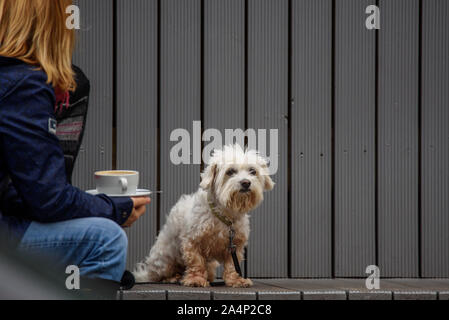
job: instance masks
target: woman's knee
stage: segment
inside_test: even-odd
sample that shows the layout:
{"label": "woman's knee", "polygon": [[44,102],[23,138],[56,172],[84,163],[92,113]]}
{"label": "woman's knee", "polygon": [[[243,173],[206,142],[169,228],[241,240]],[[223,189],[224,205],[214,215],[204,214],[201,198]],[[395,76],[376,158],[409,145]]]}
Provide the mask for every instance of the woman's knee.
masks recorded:
{"label": "woman's knee", "polygon": [[128,243],[128,239],[124,229],[117,225],[116,226],[111,228],[109,231],[110,231],[108,239],[106,239],[110,242],[108,244],[115,249],[116,253],[114,253],[121,256],[125,264],[126,262]]}
{"label": "woman's knee", "polygon": [[92,220],[90,225],[89,232],[97,233],[94,235],[90,235],[101,240],[102,244],[106,246],[110,245],[116,247],[121,250],[126,252],[128,241],[127,236],[123,228],[113,221],[109,219],[103,218],[91,218]]}
{"label": "woman's knee", "polygon": [[[97,244],[95,249],[91,253],[89,260],[101,261],[102,277],[118,281],[121,277],[125,269],[128,243],[127,235],[121,227],[111,220],[102,218],[93,218],[89,230],[90,235],[88,236],[92,239],[97,239]],[[86,261],[88,265],[92,261]]]}

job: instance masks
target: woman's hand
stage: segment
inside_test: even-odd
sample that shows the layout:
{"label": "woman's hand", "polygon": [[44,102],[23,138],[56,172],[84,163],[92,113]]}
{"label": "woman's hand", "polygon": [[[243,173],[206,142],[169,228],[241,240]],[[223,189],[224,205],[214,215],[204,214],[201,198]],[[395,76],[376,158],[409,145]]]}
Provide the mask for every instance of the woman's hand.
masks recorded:
{"label": "woman's hand", "polygon": [[131,197],[132,200],[134,205],[133,209],[131,214],[122,226],[123,227],[129,227],[136,221],[144,214],[146,209],[146,205],[150,203],[151,199],[148,197]]}

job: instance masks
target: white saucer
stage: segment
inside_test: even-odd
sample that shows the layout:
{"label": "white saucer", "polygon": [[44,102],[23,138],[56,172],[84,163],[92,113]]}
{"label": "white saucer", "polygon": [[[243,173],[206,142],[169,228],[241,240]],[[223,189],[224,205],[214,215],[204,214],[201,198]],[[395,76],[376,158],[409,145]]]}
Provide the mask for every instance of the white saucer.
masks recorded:
{"label": "white saucer", "polygon": [[[106,194],[110,197],[135,197],[148,196],[153,193],[152,192],[152,191],[145,189],[137,189],[135,194]],[[91,190],[87,190],[86,192],[92,195],[96,195],[101,194],[95,189]]]}

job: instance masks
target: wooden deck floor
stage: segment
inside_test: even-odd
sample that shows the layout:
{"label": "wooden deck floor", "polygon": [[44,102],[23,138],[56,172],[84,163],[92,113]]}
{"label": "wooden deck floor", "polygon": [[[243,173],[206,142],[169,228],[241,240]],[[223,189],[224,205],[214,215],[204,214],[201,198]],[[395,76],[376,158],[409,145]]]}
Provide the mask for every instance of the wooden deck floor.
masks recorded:
{"label": "wooden deck floor", "polygon": [[368,290],[365,286],[365,279],[256,279],[252,288],[237,289],[219,286],[204,288],[190,288],[174,284],[147,284],[137,285],[129,291],[120,292],[120,299],[129,300],[133,299],[146,300],[348,300],[449,300],[449,279],[380,279],[380,290]]}

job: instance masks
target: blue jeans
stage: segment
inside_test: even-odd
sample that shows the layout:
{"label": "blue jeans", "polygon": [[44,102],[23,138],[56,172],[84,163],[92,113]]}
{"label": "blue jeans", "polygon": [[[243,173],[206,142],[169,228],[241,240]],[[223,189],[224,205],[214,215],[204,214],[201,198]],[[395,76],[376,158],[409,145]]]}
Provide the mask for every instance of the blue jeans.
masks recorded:
{"label": "blue jeans", "polygon": [[127,250],[127,236],[121,227],[116,223],[109,219],[92,217],[93,218],[82,218],[53,223],[44,223],[32,222],[26,231],[18,246],[18,250],[31,256],[36,255],[40,257],[46,256],[51,261],[57,264],[57,266],[65,269],[69,265],[75,265],[79,267],[80,271],[80,275],[91,278],[99,278],[116,281],[120,281],[125,270]]}

